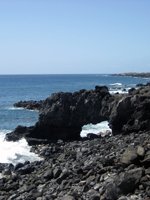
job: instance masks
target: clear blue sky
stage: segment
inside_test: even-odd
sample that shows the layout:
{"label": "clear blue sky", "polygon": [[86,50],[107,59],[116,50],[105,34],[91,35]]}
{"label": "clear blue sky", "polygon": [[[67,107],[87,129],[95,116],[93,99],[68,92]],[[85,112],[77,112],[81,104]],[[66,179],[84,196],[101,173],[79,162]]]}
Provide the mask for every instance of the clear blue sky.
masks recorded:
{"label": "clear blue sky", "polygon": [[110,73],[134,71],[150,71],[150,0],[0,0],[0,74],[22,74],[69,73]]}

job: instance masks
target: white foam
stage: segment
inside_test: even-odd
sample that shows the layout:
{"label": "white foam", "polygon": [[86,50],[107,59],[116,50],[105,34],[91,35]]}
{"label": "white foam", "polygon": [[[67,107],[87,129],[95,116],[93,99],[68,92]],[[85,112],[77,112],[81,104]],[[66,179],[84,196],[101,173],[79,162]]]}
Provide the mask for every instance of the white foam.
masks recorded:
{"label": "white foam", "polygon": [[119,82],[110,84],[112,86],[122,86],[122,83],[117,83]]}
{"label": "white foam", "polygon": [[38,160],[41,160],[41,158],[36,154],[32,152],[30,152],[31,147],[30,147],[25,139],[22,139],[16,142],[9,142],[4,139],[6,133],[11,132],[7,130],[2,130],[4,131],[0,131],[0,163],[11,163],[15,165],[16,164],[20,162],[30,161],[31,162]]}
{"label": "white foam", "polygon": [[80,134],[81,137],[86,137],[88,133],[92,133],[97,134],[99,135],[100,133],[103,137],[105,135],[107,131],[112,132],[108,125],[108,121],[103,121],[103,122],[96,124],[90,124],[92,123],[83,126],[82,129],[81,133]]}
{"label": "white foam", "polygon": [[121,94],[128,93],[128,92],[127,88],[126,91],[122,90],[109,90],[110,94],[113,94],[117,93]]}
{"label": "white foam", "polygon": [[24,110],[24,108],[20,107],[12,107],[14,106],[10,107],[9,106],[8,110]]}
{"label": "white foam", "polygon": [[25,110],[33,112],[39,112],[39,110],[33,109],[28,109],[21,107],[12,107],[14,106],[6,108],[9,110],[15,110],[13,111],[17,110],[21,110],[19,111]]}

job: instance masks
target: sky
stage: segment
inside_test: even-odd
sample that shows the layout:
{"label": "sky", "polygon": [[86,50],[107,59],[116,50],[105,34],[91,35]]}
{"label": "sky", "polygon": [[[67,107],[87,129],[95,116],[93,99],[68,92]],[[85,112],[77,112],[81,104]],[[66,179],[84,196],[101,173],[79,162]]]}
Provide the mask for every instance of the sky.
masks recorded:
{"label": "sky", "polygon": [[82,73],[89,74],[132,72],[145,72],[150,71],[150,0],[0,0],[0,74],[78,74]]}

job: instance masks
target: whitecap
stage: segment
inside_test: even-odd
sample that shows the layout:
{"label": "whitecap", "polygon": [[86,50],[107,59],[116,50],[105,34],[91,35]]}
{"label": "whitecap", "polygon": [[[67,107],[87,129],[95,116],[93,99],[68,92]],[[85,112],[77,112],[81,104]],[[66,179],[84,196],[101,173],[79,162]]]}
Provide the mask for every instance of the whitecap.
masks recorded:
{"label": "whitecap", "polygon": [[23,111],[21,110],[25,110],[33,112],[39,112],[39,110],[33,109],[29,109],[21,107],[17,107],[11,106],[13,107],[9,107],[6,109],[14,111],[16,110],[16,111],[18,110]]}
{"label": "whitecap", "polygon": [[118,93],[121,94],[128,93],[128,89],[124,90],[109,90],[110,94],[114,94]]}
{"label": "whitecap", "polygon": [[9,107],[6,109],[11,110],[24,110],[24,108],[22,107],[17,107],[11,106],[13,107]]}
{"label": "whitecap", "polygon": [[22,162],[22,163],[26,161],[30,161],[31,162],[41,160],[41,158],[36,154],[32,152],[30,152],[31,147],[29,146],[27,142],[24,138],[16,142],[9,142],[5,140],[5,134],[11,132],[7,130],[3,130],[1,131],[0,132],[0,153],[1,151],[0,159],[0,163],[11,163],[15,165],[16,164]]}
{"label": "whitecap", "polygon": [[122,83],[117,82],[115,83],[109,84],[112,86],[122,86]]}

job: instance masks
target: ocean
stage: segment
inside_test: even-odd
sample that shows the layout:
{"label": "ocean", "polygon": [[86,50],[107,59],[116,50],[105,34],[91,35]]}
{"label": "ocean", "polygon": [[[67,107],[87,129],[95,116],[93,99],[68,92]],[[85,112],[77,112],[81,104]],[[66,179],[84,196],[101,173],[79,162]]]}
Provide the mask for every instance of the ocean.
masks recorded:
{"label": "ocean", "polygon": [[[82,89],[93,89],[97,85],[107,85],[111,93],[120,92],[126,92],[128,89],[136,86],[136,84],[142,83],[144,84],[150,81],[150,79],[127,77],[115,76],[107,74],[88,74],[86,75],[0,75],[0,153],[0,163],[11,163],[15,164],[19,162],[23,162],[26,160],[32,161],[41,159],[38,156],[30,152],[30,148],[27,143],[25,139],[23,139],[17,142],[9,142],[5,141],[5,134],[12,131],[15,127],[19,125],[23,125],[27,126],[34,125],[38,119],[38,112],[14,107],[13,104],[21,100],[40,100],[44,99],[53,93],[61,91],[66,92],[73,92]],[[96,132],[95,129],[101,129],[99,125],[94,128],[92,125],[88,125],[85,129],[84,135],[90,128]],[[102,126],[107,126],[106,121]]]}

